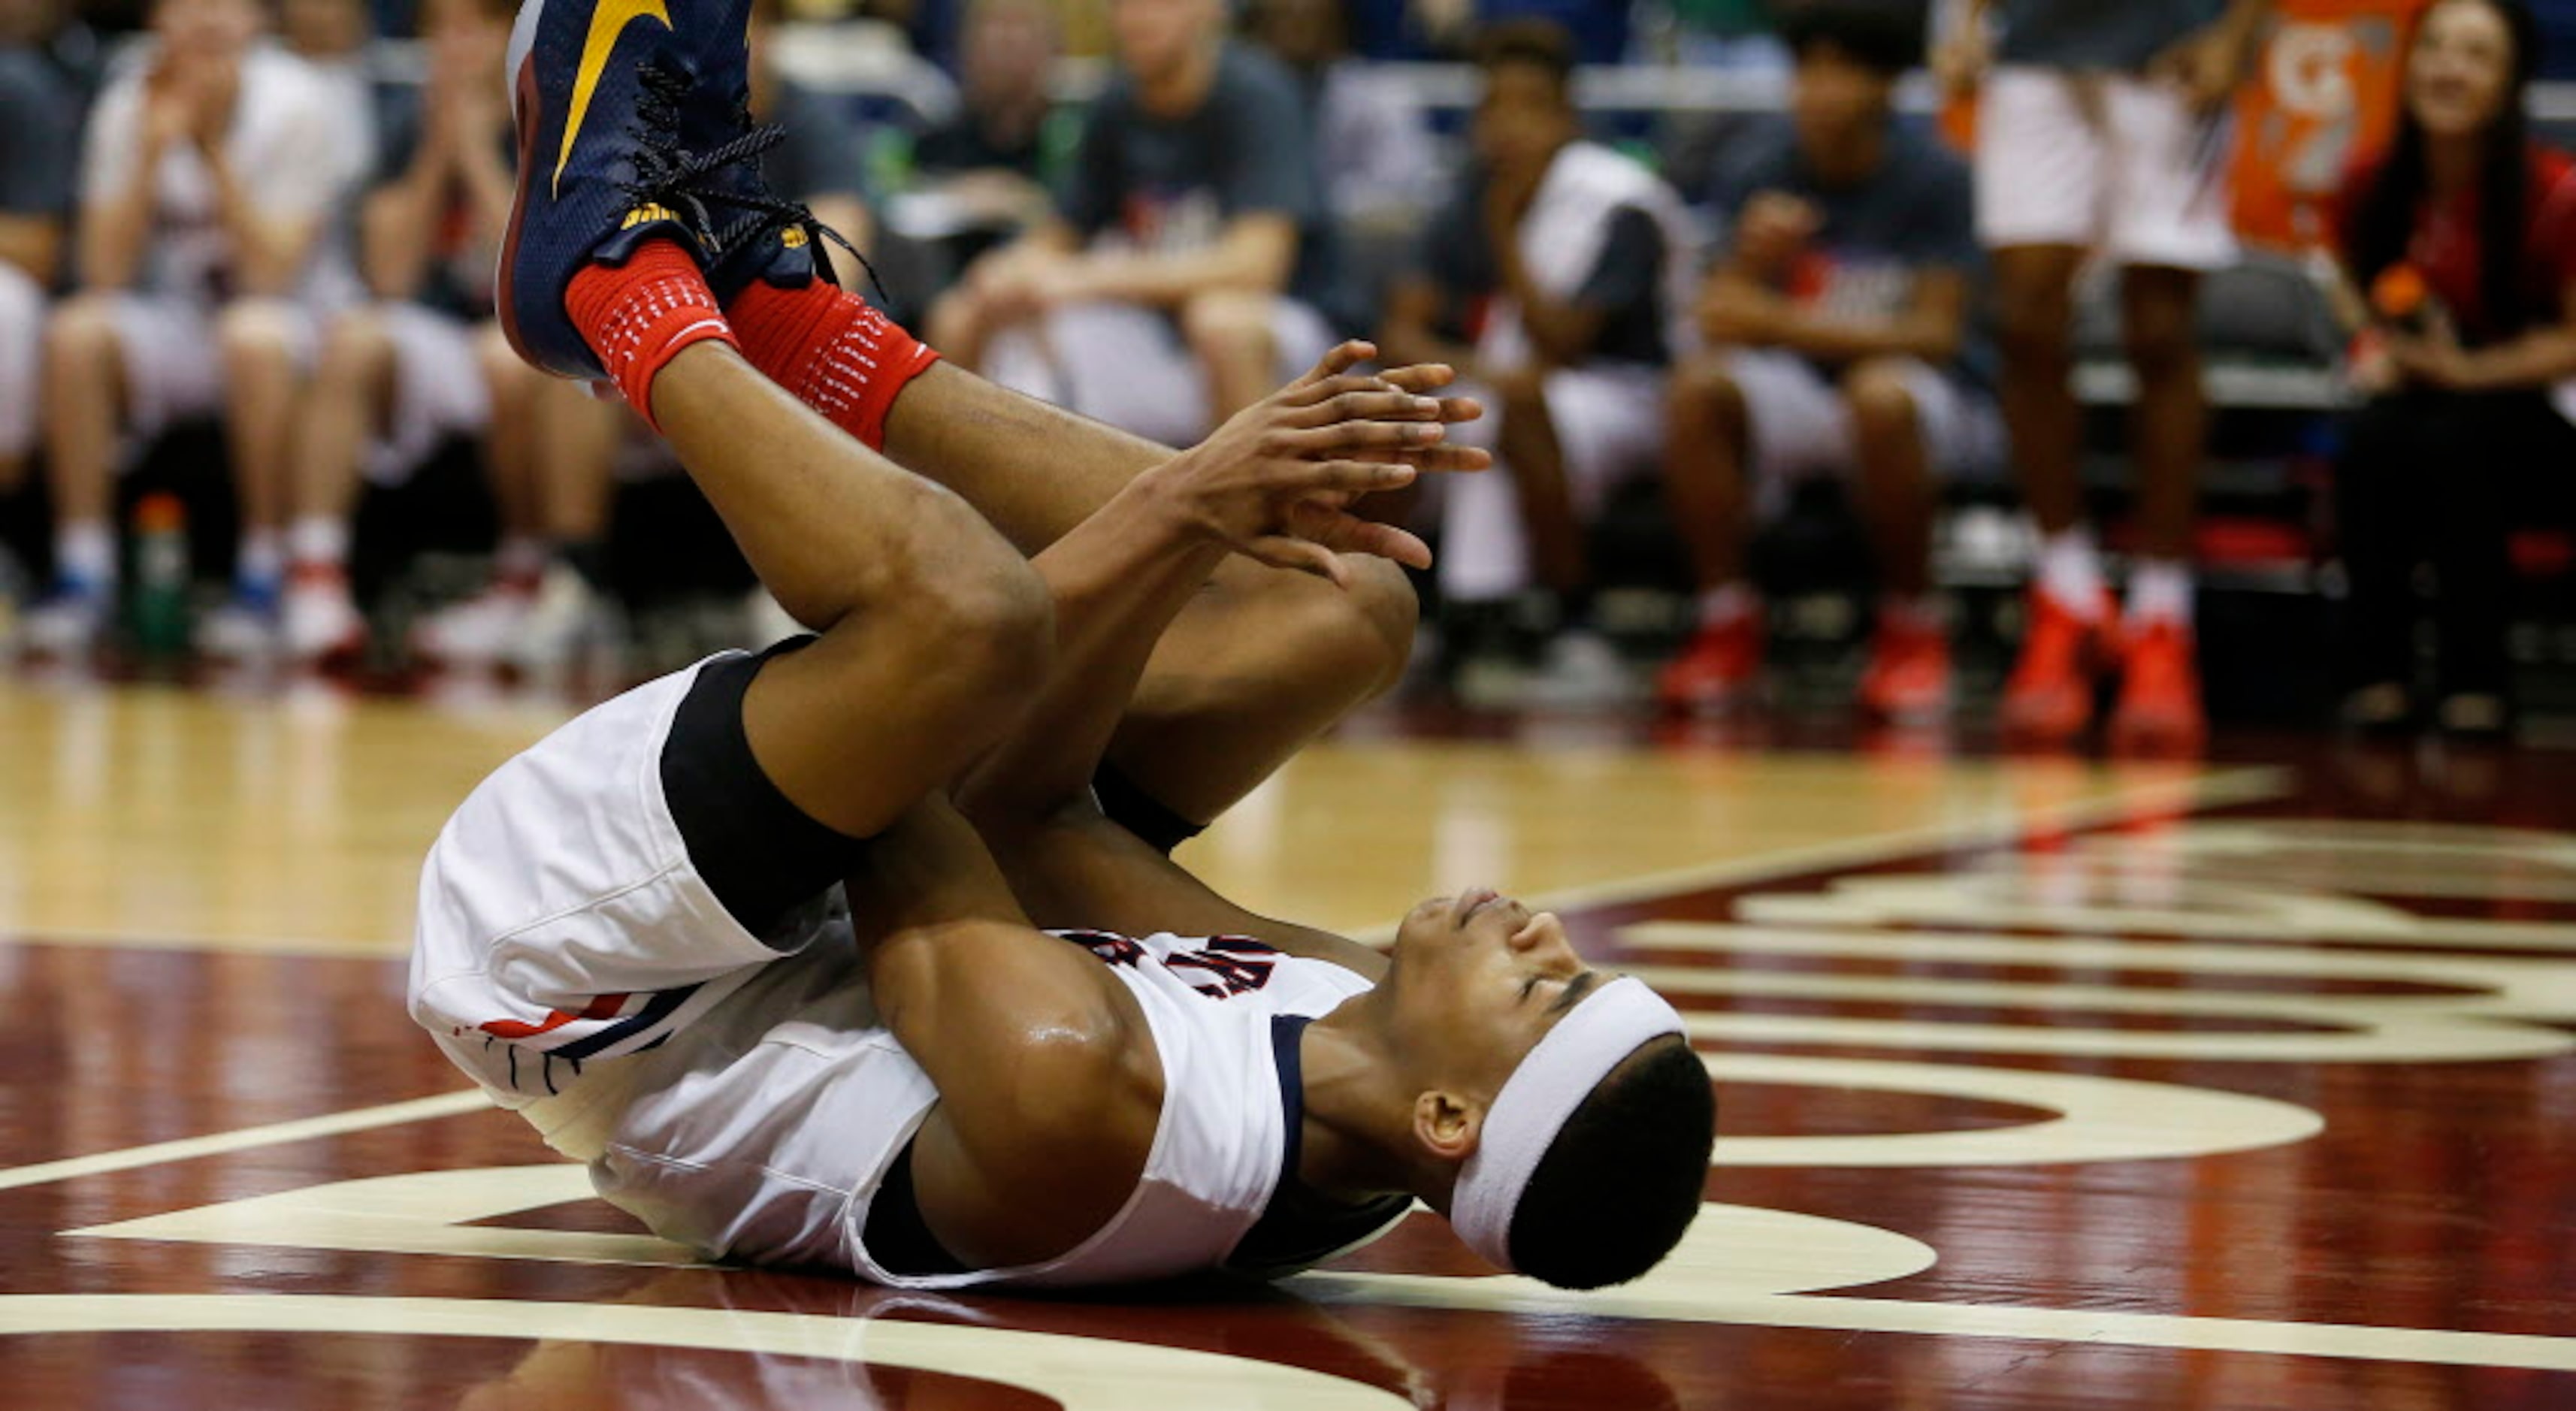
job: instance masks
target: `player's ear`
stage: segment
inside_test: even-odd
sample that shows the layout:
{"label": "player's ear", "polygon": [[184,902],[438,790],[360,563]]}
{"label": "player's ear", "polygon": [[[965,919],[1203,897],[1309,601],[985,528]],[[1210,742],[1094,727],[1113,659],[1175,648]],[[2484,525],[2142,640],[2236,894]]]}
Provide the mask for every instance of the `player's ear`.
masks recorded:
{"label": "player's ear", "polygon": [[1475,1152],[1480,1133],[1484,1106],[1475,1100],[1434,1088],[1418,1094],[1412,1110],[1412,1131],[1417,1144],[1428,1154],[1444,1163],[1461,1163]]}

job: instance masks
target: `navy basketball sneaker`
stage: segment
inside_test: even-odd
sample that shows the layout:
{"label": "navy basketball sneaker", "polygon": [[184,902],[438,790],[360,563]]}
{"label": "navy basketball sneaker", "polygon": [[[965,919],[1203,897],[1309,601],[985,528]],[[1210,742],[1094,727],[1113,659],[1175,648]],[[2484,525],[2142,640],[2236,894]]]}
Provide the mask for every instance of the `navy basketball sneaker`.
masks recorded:
{"label": "navy basketball sneaker", "polygon": [[699,54],[739,0],[524,0],[506,55],[518,144],[517,194],[498,266],[498,315],[512,347],[531,364],[562,377],[596,381],[605,377],[600,363],[564,311],[565,290],[578,272],[594,263],[618,265],[651,238],[673,239],[703,257],[715,225],[698,188],[706,185],[710,167],[684,149],[682,127],[703,70]]}

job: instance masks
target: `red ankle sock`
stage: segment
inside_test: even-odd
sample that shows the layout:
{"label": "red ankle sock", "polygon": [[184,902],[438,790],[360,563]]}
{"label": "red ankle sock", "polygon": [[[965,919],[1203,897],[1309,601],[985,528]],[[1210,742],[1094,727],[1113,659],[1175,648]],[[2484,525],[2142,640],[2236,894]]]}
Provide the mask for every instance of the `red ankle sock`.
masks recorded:
{"label": "red ankle sock", "polygon": [[738,297],[729,311],[746,356],[758,370],[873,450],[882,448],[887,413],[901,389],[938,359],[938,355],[857,295],[818,279],[798,289],[782,289],[757,280]]}
{"label": "red ankle sock", "polygon": [[740,347],[695,261],[675,242],[655,239],[643,245],[620,267],[594,263],[575,275],[566,292],[565,309],[575,328],[583,335],[626,400],[658,431],[651,409],[649,392],[654,377],[684,348],[712,338]]}

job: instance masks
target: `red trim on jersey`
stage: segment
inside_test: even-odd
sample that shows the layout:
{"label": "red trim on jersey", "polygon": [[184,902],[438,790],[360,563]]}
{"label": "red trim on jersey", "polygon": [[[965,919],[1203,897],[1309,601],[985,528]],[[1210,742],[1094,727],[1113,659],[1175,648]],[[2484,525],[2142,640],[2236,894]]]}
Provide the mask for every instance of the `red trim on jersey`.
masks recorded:
{"label": "red trim on jersey", "polygon": [[602,1020],[616,1017],[631,997],[630,992],[597,996],[579,1014],[558,1009],[550,1012],[546,1020],[538,1024],[506,1019],[490,1021],[477,1026],[483,1031],[505,1039],[516,1040],[539,1036],[576,1020]]}

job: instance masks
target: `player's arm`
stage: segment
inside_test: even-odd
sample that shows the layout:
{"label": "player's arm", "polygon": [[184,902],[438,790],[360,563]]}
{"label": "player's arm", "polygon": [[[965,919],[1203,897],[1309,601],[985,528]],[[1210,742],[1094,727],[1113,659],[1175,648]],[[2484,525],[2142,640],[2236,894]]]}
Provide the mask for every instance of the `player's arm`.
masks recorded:
{"label": "player's arm", "polygon": [[115,91],[101,103],[85,145],[83,187],[76,218],[75,241],[79,280],[86,289],[103,291],[128,288],[138,274],[147,241],[160,155],[183,132],[184,116],[171,101],[146,89],[134,95]]}
{"label": "player's arm", "polygon": [[1204,293],[1231,291],[1275,295],[1286,287],[1297,257],[1298,233],[1292,216],[1272,210],[1241,213],[1227,222],[1216,241],[1204,248],[1168,253],[1101,252],[1074,257],[1058,274],[1064,285],[1080,291],[1082,297],[1173,307]]}
{"label": "player's arm", "polygon": [[288,293],[320,233],[325,220],[321,212],[280,210],[263,205],[221,149],[210,149],[206,154],[215,192],[218,222],[233,243],[243,292],[260,296]]}
{"label": "player's arm", "polygon": [[[973,828],[935,795],[870,843],[846,890],[879,1015],[941,1096],[914,1141],[912,1171],[924,1220],[945,1250],[974,1267],[1003,1267],[1047,1259],[1070,1250],[1113,1218],[1138,1179],[1159,1118],[1163,1076],[1146,1022],[1122,984],[1091,954],[1033,930]],[[1030,1199],[1031,1171],[1045,1172],[1044,1199]]]}
{"label": "player's arm", "polygon": [[398,170],[388,161],[360,209],[361,269],[372,292],[384,299],[408,299],[418,290],[429,269],[433,240],[440,224],[442,201],[452,176],[460,175],[463,153],[457,140],[458,121],[447,114],[458,93],[440,84],[440,74],[434,70],[431,91],[388,147],[402,154]]}
{"label": "player's arm", "polygon": [[1939,365],[1956,359],[1964,340],[1969,297],[1967,276],[1956,268],[1934,267],[1917,272],[1911,301],[1905,308],[1884,319],[1805,313],[1784,304],[1775,315],[1766,342],[1826,363],[1848,363],[1876,357],[1908,357]]}
{"label": "player's arm", "polygon": [[[1593,298],[1589,285],[1569,298],[1554,298],[1536,279],[1529,269],[1517,238],[1501,238],[1491,241],[1502,286],[1512,298],[1529,341],[1546,364],[1560,367],[1585,361],[1606,328],[1608,305]],[[1617,248],[1631,215],[1646,221],[1642,213],[1622,212],[1620,230],[1614,230],[1611,249],[1606,250],[1597,271],[1625,273],[1627,253]],[[1649,277],[1654,266],[1645,266]]]}
{"label": "player's arm", "polygon": [[1464,370],[1473,367],[1473,350],[1441,336],[1437,327],[1443,298],[1439,287],[1426,275],[1416,271],[1399,277],[1389,291],[1379,344],[1385,358],[1396,364],[1446,364]]}
{"label": "player's arm", "polygon": [[1375,983],[1384,973],[1387,958],[1375,949],[1338,934],[1256,913],[1227,898],[1085,801],[1052,814],[1041,829],[1019,835],[1017,851],[1007,858],[1015,891],[1038,924],[1136,934],[1164,931],[1185,935],[1242,936],[1262,941],[1288,954],[1335,963]]}

